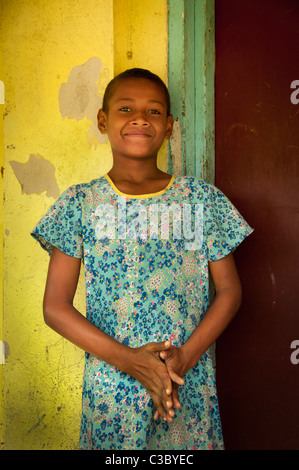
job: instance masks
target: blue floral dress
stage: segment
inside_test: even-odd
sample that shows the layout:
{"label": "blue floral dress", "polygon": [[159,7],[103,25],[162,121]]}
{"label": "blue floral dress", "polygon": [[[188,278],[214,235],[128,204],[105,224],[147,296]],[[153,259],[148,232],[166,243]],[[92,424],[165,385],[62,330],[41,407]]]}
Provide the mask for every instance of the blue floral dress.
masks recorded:
{"label": "blue floral dress", "polygon": [[[32,234],[50,254],[53,245],[70,256],[81,258],[84,264],[86,284],[86,314],[88,319],[103,331],[125,345],[138,347],[149,342],[160,342],[169,338],[175,346],[183,345],[202,319],[209,305],[210,293],[208,262],[218,260],[233,251],[252,230],[227,198],[213,185],[194,177],[173,177],[167,187],[158,193],[136,196],[122,194],[106,174],[86,184],[74,185],[65,191],[36,226]],[[155,410],[149,393],[138,381],[91,354],[86,353],[83,389],[80,449],[117,450],[159,449],[173,450],[224,449],[215,380],[215,366],[211,347],[184,377],[185,384],[178,389],[182,407],[170,425],[162,419],[152,420]]]}

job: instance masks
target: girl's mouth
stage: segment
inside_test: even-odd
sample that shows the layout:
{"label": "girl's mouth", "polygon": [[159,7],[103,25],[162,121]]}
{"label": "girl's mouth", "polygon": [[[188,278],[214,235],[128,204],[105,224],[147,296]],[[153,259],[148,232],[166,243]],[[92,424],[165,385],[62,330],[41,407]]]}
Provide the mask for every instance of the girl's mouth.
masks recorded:
{"label": "girl's mouth", "polygon": [[150,138],[151,136],[150,134],[140,131],[131,131],[133,132],[128,132],[124,134],[125,137],[142,138]]}

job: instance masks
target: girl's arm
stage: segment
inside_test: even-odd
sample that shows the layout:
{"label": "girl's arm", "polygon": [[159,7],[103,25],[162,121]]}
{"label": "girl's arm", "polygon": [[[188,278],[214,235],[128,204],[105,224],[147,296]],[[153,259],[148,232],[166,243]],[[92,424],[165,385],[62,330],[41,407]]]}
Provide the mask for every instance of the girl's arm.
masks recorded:
{"label": "girl's arm", "polygon": [[[166,351],[161,352],[160,356],[166,363],[170,377],[183,377],[188,370],[195,366],[199,359],[209,347],[213,344],[226,328],[240,307],[242,294],[240,280],[237,272],[232,254],[229,255],[217,261],[209,263],[210,272],[216,289],[216,295],[214,301],[197,327],[190,337],[183,346],[177,348],[172,346]],[[180,404],[178,398],[178,385],[173,383],[173,401],[175,407],[180,408]]]}
{"label": "girl's arm", "polygon": [[227,327],[237,312],[241,304],[242,292],[240,281],[232,254],[230,254],[225,257],[215,262],[209,262],[209,268],[215,287],[216,294],[214,300],[196,329],[183,347],[185,357],[188,362],[188,368],[194,367],[205,351],[214,343]]}
{"label": "girl's arm", "polygon": [[81,260],[67,255],[54,247],[50,259],[43,305],[45,323],[67,339],[86,351],[100,358],[134,377],[149,391],[159,415],[171,422],[174,413],[170,397],[172,393],[172,384],[165,365],[159,358],[160,352],[171,345],[163,343],[150,343],[139,348],[130,348],[120,343],[100,330],[74,308],[73,303],[80,272]]}

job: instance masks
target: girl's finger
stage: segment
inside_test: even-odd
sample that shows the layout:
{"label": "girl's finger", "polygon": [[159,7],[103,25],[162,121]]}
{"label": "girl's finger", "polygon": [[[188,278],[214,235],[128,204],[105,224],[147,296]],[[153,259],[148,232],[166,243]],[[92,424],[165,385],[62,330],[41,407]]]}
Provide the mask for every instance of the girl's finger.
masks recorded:
{"label": "girl's finger", "polygon": [[178,387],[175,387],[173,391],[173,403],[175,408],[180,409],[181,409],[181,405],[178,397]]}
{"label": "girl's finger", "polygon": [[173,410],[165,410],[162,405],[158,405],[157,408],[157,410],[155,414],[155,416],[157,412],[164,420],[169,422],[170,424],[173,420],[174,412]]}
{"label": "girl's finger", "polygon": [[145,345],[141,347],[144,348],[151,350],[153,352],[158,352],[158,353],[167,349],[171,346],[171,341],[169,340],[165,340],[167,341],[159,342],[154,342],[148,343]]}
{"label": "girl's finger", "polygon": [[168,351],[164,351],[166,350],[160,352],[160,357],[162,360],[166,360],[167,359],[169,355]]}
{"label": "girl's finger", "polygon": [[184,385],[184,379],[181,377],[171,369],[169,368],[168,372],[170,377],[172,381],[179,385]]}

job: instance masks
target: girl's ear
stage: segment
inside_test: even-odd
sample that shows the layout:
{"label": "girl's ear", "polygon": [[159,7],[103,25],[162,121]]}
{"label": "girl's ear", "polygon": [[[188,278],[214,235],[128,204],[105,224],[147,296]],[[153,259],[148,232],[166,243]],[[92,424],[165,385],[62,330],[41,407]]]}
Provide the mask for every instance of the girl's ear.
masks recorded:
{"label": "girl's ear", "polygon": [[173,128],[173,117],[174,116],[170,115],[167,117],[167,121],[165,137],[168,141],[169,140],[172,134]]}
{"label": "girl's ear", "polygon": [[100,131],[102,134],[106,134],[107,132],[107,121],[105,112],[101,109],[100,109],[97,116],[98,122],[98,127]]}

